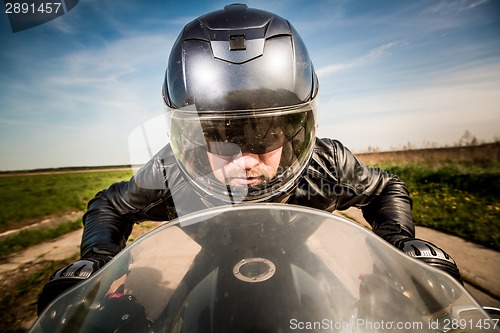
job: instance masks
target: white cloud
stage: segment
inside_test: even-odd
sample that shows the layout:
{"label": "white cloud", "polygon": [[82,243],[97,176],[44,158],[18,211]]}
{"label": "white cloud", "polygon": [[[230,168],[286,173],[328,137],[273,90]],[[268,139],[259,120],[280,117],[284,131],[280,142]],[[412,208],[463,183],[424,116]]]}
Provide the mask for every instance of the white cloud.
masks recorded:
{"label": "white cloud", "polygon": [[347,63],[339,64],[333,64],[329,65],[319,68],[316,72],[319,77],[326,77],[337,72],[344,70],[363,66],[373,62],[380,58],[385,52],[401,43],[399,42],[391,42],[380,46],[371,50],[366,54],[356,58],[352,61]]}
{"label": "white cloud", "polygon": [[156,35],[138,36],[119,40],[97,49],[85,50],[70,54],[60,61],[57,70],[51,72],[44,78],[40,78],[38,85],[46,96],[58,96],[51,102],[51,109],[58,112],[73,113],[98,117],[97,121],[121,119],[125,124],[127,120],[138,119],[138,123],[149,112],[159,112],[150,108],[161,107],[161,87],[169,53],[169,48],[174,39],[161,35]]}
{"label": "white cloud", "polygon": [[319,136],[333,136],[340,139],[357,151],[362,151],[369,146],[389,149],[408,142],[419,145],[425,142],[435,142],[442,145],[455,143],[466,129],[482,140],[491,140],[500,134],[498,126],[500,122],[500,100],[497,95],[500,90],[500,79],[497,74],[500,70],[500,64],[491,64],[479,68],[460,71],[440,78],[431,85],[373,95],[359,96],[354,99],[344,100],[333,99],[325,103],[319,111],[320,119]]}
{"label": "white cloud", "polygon": [[424,10],[424,13],[440,15],[447,15],[456,14],[472,9],[489,2],[489,0],[456,0],[450,1],[446,0],[442,0],[430,6]]}
{"label": "white cloud", "polygon": [[148,36],[140,36],[124,39],[108,44],[101,48],[85,50],[70,54],[60,61],[60,66],[59,70],[45,80],[49,85],[62,86],[73,86],[93,84],[100,84],[115,83],[127,75],[135,73],[140,74],[139,71],[149,64],[162,62],[166,64],[168,53],[169,40],[165,36],[157,35],[152,35]]}
{"label": "white cloud", "polygon": [[118,40],[99,48],[77,51],[50,59],[51,68],[45,67],[34,75],[29,73],[20,77],[28,77],[30,81],[17,84],[15,80],[9,86],[9,93],[3,102],[8,111],[3,112],[0,122],[1,127],[8,130],[1,136],[10,140],[1,147],[2,155],[17,157],[2,161],[0,169],[21,168],[34,168],[67,165],[95,165],[125,163],[129,162],[127,146],[128,134],[139,124],[162,111],[161,87],[170,49],[173,38],[166,35],[150,34],[142,37],[138,36]]}

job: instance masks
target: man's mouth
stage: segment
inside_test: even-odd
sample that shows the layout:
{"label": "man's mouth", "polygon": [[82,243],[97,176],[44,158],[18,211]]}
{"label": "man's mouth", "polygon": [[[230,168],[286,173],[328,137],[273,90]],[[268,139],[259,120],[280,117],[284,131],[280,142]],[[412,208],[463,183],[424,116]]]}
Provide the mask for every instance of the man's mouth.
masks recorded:
{"label": "man's mouth", "polygon": [[255,185],[259,184],[263,181],[262,177],[235,177],[231,179],[229,183],[231,185]]}

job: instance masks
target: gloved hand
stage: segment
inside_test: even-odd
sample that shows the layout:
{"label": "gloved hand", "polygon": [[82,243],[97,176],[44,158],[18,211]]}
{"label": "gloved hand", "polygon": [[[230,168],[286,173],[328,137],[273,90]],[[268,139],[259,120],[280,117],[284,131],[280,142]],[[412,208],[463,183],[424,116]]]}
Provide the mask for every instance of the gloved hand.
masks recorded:
{"label": "gloved hand", "polygon": [[444,250],[429,242],[416,238],[405,238],[395,242],[394,245],[408,255],[424,262],[449,274],[450,275],[463,285],[463,282],[458,268],[452,257],[447,254]]}
{"label": "gloved hand", "polygon": [[92,256],[75,262],[57,271],[49,277],[49,282],[45,285],[38,299],[37,310],[39,316],[45,308],[58,296],[78,283],[89,278],[94,273],[105,265],[109,261],[113,258],[109,255],[97,254]]}

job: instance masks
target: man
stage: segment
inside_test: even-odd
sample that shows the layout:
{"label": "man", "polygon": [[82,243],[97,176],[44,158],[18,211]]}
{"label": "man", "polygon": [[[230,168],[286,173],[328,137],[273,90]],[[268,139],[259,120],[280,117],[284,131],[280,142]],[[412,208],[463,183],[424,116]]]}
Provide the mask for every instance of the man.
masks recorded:
{"label": "man", "polygon": [[460,281],[460,275],[453,259],[432,244],[414,238],[414,226],[411,216],[411,201],[404,183],[395,176],[377,168],[366,168],[339,141],[316,138],[316,102],[318,91],[318,81],[305,46],[295,29],[284,19],[271,13],[236,4],[200,17],[186,25],[172,49],[163,87],[163,93],[170,130],[170,144],[154,156],[130,181],[114,184],[91,200],[83,220],[85,228],[81,245],[82,260],[56,273],[44,289],[39,302],[39,310],[43,309],[53,297],[99,269],[123,248],[134,224],[144,220],[170,220],[187,213],[219,205],[247,202],[276,202],[302,205],[328,211],[343,210],[353,206],[360,208],[376,234],[405,252],[447,272]]}

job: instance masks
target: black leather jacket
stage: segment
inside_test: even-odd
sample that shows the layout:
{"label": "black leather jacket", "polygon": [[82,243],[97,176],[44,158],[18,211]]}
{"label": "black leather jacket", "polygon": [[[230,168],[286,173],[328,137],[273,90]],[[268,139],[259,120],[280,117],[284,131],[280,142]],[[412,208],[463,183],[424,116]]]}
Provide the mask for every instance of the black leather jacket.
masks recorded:
{"label": "black leather jacket", "polygon": [[[405,185],[400,179],[378,168],[368,168],[356,159],[349,150],[336,140],[326,139],[317,139],[312,157],[309,164],[295,186],[288,192],[275,197],[273,201],[307,206],[328,211],[341,210],[354,206],[362,209],[365,219],[369,222],[376,233],[390,242],[397,237],[414,237],[414,226],[411,215],[411,200]],[[99,252],[103,247],[108,252],[116,253],[124,247],[135,223],[146,220],[159,221],[171,220],[178,216],[212,206],[211,199],[198,194],[184,177],[177,164],[169,144],[139,170],[130,181],[117,183],[100,192],[89,202],[88,209],[83,218],[84,230],[81,246],[81,254],[83,258]]]}

